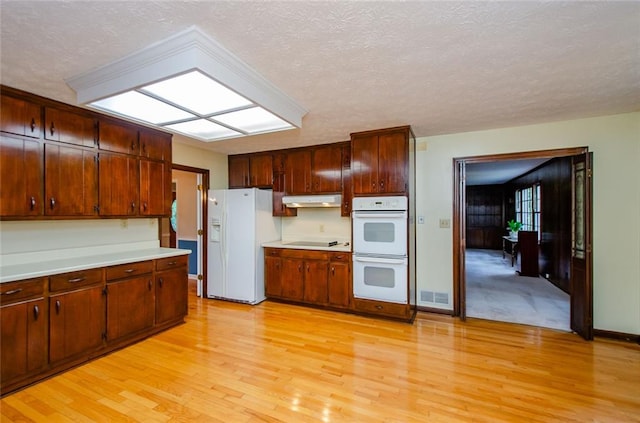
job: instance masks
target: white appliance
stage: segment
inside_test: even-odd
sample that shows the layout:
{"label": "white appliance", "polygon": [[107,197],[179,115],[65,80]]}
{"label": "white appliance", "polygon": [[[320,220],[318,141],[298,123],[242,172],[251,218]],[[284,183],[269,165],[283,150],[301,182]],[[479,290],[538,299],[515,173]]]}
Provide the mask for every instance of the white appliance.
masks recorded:
{"label": "white appliance", "polygon": [[407,213],[408,205],[407,197],[402,196],[392,197],[357,197],[353,199],[352,223],[353,227],[353,283],[354,297],[358,298],[408,304],[408,266],[407,243],[408,217]]}
{"label": "white appliance", "polygon": [[264,286],[264,256],[262,243],[279,240],[281,236],[281,218],[272,216],[272,191],[252,189],[214,190],[209,191],[208,221],[209,221],[207,297],[223,299],[253,304],[257,304],[265,299]]}

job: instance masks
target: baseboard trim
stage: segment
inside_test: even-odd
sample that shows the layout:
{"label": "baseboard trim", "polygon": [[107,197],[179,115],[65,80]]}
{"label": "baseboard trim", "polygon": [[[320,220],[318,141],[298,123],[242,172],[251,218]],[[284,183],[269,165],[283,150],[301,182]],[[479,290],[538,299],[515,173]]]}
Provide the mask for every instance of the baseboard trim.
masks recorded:
{"label": "baseboard trim", "polygon": [[417,306],[417,311],[444,315],[453,316],[453,310],[448,310],[436,308],[421,306]]}
{"label": "baseboard trim", "polygon": [[637,335],[619,332],[605,330],[595,329],[593,331],[594,336],[619,340],[636,343],[640,344],[640,335]]}

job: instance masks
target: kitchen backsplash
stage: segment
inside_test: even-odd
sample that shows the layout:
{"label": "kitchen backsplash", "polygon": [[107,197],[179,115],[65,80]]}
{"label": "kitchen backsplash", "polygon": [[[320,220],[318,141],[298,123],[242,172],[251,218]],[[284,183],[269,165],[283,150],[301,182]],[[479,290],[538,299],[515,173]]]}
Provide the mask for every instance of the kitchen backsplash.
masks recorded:
{"label": "kitchen backsplash", "polygon": [[340,208],[299,208],[297,217],[282,217],[282,240],[286,241],[307,240],[330,241],[334,240],[342,243],[351,241],[351,221],[349,217],[342,217]]}

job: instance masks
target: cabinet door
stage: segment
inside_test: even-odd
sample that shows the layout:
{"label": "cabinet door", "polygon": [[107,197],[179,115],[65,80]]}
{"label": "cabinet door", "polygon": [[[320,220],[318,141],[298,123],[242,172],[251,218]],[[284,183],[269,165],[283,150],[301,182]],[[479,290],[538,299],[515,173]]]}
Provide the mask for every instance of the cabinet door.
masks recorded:
{"label": "cabinet door", "polygon": [[99,149],[108,151],[136,155],[140,155],[140,149],[138,139],[138,132],[136,127],[109,120],[101,120],[99,123]]}
{"label": "cabinet door", "polygon": [[41,109],[39,105],[28,101],[8,96],[0,95],[0,131],[25,136],[39,138],[42,132],[41,125]]}
{"label": "cabinet door", "polygon": [[69,111],[46,107],[45,110],[45,129],[44,131],[45,139],[89,147],[94,147],[96,144],[96,123],[95,119],[90,117]]}
{"label": "cabinet door", "polygon": [[311,179],[311,150],[300,150],[287,153],[285,164],[285,174],[286,194],[304,194],[312,192]]}
{"label": "cabinet door", "polygon": [[317,147],[313,149],[312,164],[312,191],[316,193],[330,193],[341,192],[342,184],[341,178],[342,174],[342,149],[340,145],[329,145],[331,146]]}
{"label": "cabinet door", "polygon": [[108,284],[107,305],[107,340],[112,341],[140,332],[153,326],[155,313],[155,296],[153,282],[153,277],[150,273],[149,275],[115,282]]}
{"label": "cabinet door", "polygon": [[378,193],[378,137],[374,135],[363,136],[354,137],[352,140],[351,161],[351,180],[354,195],[363,194]]}
{"label": "cabinet door", "polygon": [[49,301],[50,340],[49,347],[50,361],[54,363],[78,355],[85,355],[101,347],[105,328],[105,305],[102,285],[91,288],[50,296]]}
{"label": "cabinet door", "polygon": [[303,298],[305,269],[303,260],[290,258],[282,258],[281,265],[282,297],[286,299],[301,301]]}
{"label": "cabinet door", "polygon": [[269,154],[262,154],[258,155],[252,155],[249,159],[249,164],[250,186],[252,187],[269,188],[273,186],[273,157]]}
{"label": "cabinet door", "polygon": [[322,305],[327,303],[328,295],[328,290],[327,286],[328,280],[328,261],[312,260],[306,260],[305,263],[304,288],[304,301]]}
{"label": "cabinet door", "polygon": [[165,170],[165,163],[141,159],[140,162],[140,206],[139,215],[152,216],[170,215],[170,206],[168,209],[166,200],[165,202],[166,185],[171,183],[167,178],[167,173]]}
{"label": "cabinet door", "polygon": [[328,286],[328,303],[331,305],[341,307],[349,307],[351,294],[351,276],[349,263],[332,261],[329,265]]}
{"label": "cabinet door", "polygon": [[105,216],[133,216],[137,214],[139,199],[139,174],[138,159],[131,156],[103,153],[99,153],[99,185],[100,215]]}
{"label": "cabinet door", "polygon": [[378,160],[378,191],[385,194],[400,193],[405,193],[407,189],[408,155],[408,142],[406,132],[396,132],[392,133],[379,135]]}
{"label": "cabinet door", "polygon": [[0,379],[5,383],[21,377],[46,366],[47,362],[47,338],[46,299],[39,299],[6,306],[0,308],[1,335],[0,352]]}
{"label": "cabinet door", "polygon": [[45,215],[58,216],[90,216],[97,215],[96,207],[98,203],[97,192],[97,175],[96,154],[91,151],[55,144],[45,144]]}
{"label": "cabinet door", "polygon": [[43,214],[43,170],[42,149],[39,141],[14,138],[0,135],[0,181],[2,181],[2,188],[0,192],[0,216],[38,216]]}
{"label": "cabinet door", "polygon": [[249,186],[249,158],[245,155],[240,156],[229,156],[228,161],[228,166],[229,188],[244,188]]}
{"label": "cabinet door", "polygon": [[139,132],[139,136],[140,156],[142,157],[171,163],[172,159],[172,152],[171,148],[172,144],[172,136],[169,134],[161,133],[153,131],[140,129]]}
{"label": "cabinet door", "polygon": [[156,289],[156,297],[155,324],[158,325],[169,322],[183,319],[187,315],[188,299],[188,288],[187,273],[186,266],[174,269],[157,273],[155,277]]}
{"label": "cabinet door", "polygon": [[281,261],[280,257],[273,257],[265,256],[265,292],[267,297],[282,297],[282,284],[281,279],[282,275],[281,270]]}

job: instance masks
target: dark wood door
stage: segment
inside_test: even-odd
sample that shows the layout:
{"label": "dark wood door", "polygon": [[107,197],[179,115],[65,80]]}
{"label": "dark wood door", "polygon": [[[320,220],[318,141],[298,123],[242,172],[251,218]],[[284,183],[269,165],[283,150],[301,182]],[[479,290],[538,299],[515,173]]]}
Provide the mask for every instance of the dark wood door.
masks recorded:
{"label": "dark wood door", "polygon": [[93,151],[56,144],[45,144],[45,215],[58,216],[92,216],[97,215],[98,195],[97,189],[98,177],[96,159],[96,155]]}
{"label": "dark wood door", "polygon": [[273,257],[265,256],[265,292],[267,297],[282,297],[281,266],[281,261],[280,257]]}
{"label": "dark wood door", "polygon": [[141,157],[168,162],[170,163],[172,159],[172,153],[171,149],[172,135],[148,130],[139,130],[139,148]]}
{"label": "dark wood door", "polygon": [[188,296],[187,269],[184,267],[174,269],[157,273],[155,277],[156,292],[155,321],[157,325],[182,319],[186,316],[188,307]]}
{"label": "dark wood door", "polygon": [[341,192],[342,186],[342,145],[327,145],[329,146],[317,147],[312,150],[312,190],[316,193],[330,193]]}
{"label": "dark wood door", "polygon": [[55,109],[57,108],[45,107],[45,124],[44,133],[45,139],[78,145],[88,147],[92,147],[96,146],[96,120],[91,117],[65,110]]}
{"label": "dark wood door", "polygon": [[0,310],[1,333],[0,354],[0,377],[3,384],[28,374],[45,366],[47,362],[47,336],[46,299],[39,299],[1,307]]}
{"label": "dark wood door", "polygon": [[305,274],[304,261],[299,259],[287,258],[282,258],[281,265],[282,297],[287,299],[299,301],[303,300],[304,286],[304,278]]}
{"label": "dark wood door", "polygon": [[378,192],[386,194],[398,194],[405,193],[407,189],[408,159],[408,140],[407,133],[403,131],[379,135],[378,140]]}
{"label": "dark wood door", "polygon": [[170,203],[165,201],[165,195],[167,191],[167,184],[171,184],[166,179],[168,175],[165,169],[165,162],[151,161],[152,160],[140,159],[140,203],[139,214],[146,216],[153,216],[170,215]]}
{"label": "dark wood door", "polygon": [[571,290],[570,300],[571,304],[571,329],[587,340],[593,340],[593,308],[592,285],[592,218],[591,214],[592,180],[591,153],[581,154],[572,158],[572,242],[570,282]]}
{"label": "dark wood door", "polygon": [[8,96],[0,95],[0,131],[25,136],[39,138],[42,132],[41,121],[41,109],[39,105],[20,99]]}
{"label": "dark wood door", "polygon": [[228,156],[228,176],[229,180],[228,182],[229,188],[244,188],[249,186],[249,157],[245,154],[240,156]]}
{"label": "dark wood door", "polygon": [[351,288],[350,280],[351,281],[350,267],[349,263],[341,262],[330,262],[328,278],[328,303],[333,306],[346,307],[350,306]]}
{"label": "dark wood door", "polygon": [[99,153],[99,183],[100,215],[105,216],[132,216],[137,215],[138,211],[140,182],[139,174],[138,159],[132,156],[104,153]]}
{"label": "dark wood door", "polygon": [[273,160],[272,155],[268,154],[250,155],[249,162],[250,187],[269,188],[273,186]]}
{"label": "dark wood door", "polygon": [[[101,120],[99,123],[99,149],[114,152],[130,154],[136,156],[140,154],[140,148],[138,136],[138,131],[136,127],[109,120]],[[148,149],[151,146],[147,145]]]}
{"label": "dark wood door", "polygon": [[378,193],[378,137],[375,135],[363,135],[352,138],[351,147],[351,178],[354,195],[375,193]]}
{"label": "dark wood door", "polygon": [[0,181],[2,181],[2,188],[0,192],[0,216],[38,216],[43,214],[43,171],[42,148],[38,141],[10,137],[2,135],[0,139]]}
{"label": "dark wood door", "polygon": [[306,194],[312,192],[311,179],[311,151],[307,149],[304,150],[294,151],[287,153],[285,165],[285,172],[286,194]]}
{"label": "dark wood door", "polygon": [[105,323],[105,305],[102,285],[91,288],[61,294],[53,295],[49,298],[50,347],[49,356],[52,363],[67,359],[79,354],[85,354],[102,346]]}
{"label": "dark wood door", "polygon": [[[466,197],[466,187],[465,183],[466,175],[466,163],[463,161],[456,161],[457,168],[454,177],[454,201],[456,205],[454,208],[454,219],[453,238],[459,240],[458,255],[454,254],[454,273],[464,280],[466,271],[465,259],[466,245]],[[454,315],[458,315],[462,321],[466,321],[466,282],[454,285],[454,297],[457,296],[458,300],[454,302]]]}
{"label": "dark wood door", "polygon": [[306,260],[304,268],[305,269],[304,282],[304,292],[303,299],[308,302],[311,302],[315,304],[326,304],[328,301],[328,262],[323,260]]}
{"label": "dark wood door", "polygon": [[153,277],[150,273],[149,275],[124,280],[108,284],[107,307],[107,337],[108,341],[113,341],[136,333],[152,327],[154,323],[155,311],[155,297],[153,281]]}

